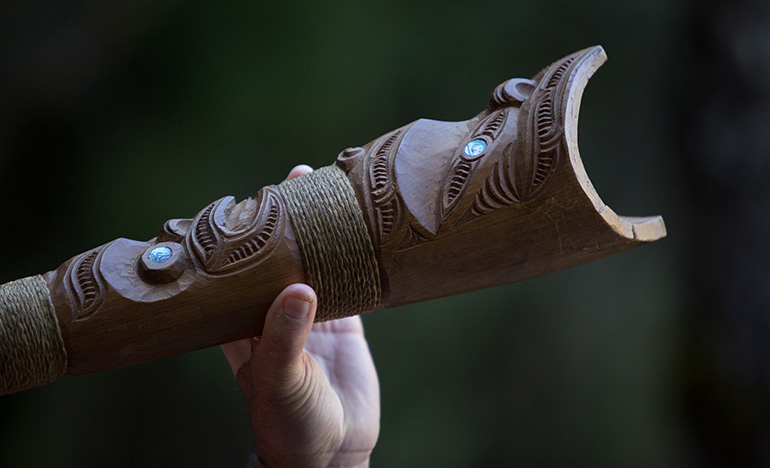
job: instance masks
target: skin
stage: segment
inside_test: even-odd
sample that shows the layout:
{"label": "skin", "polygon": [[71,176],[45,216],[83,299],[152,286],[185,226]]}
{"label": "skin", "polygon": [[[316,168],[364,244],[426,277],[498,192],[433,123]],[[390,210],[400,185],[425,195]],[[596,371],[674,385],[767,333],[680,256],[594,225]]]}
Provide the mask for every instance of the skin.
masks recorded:
{"label": "skin", "polygon": [[[380,399],[378,378],[365,337],[361,320],[358,316],[317,324],[313,324],[317,303],[315,292],[306,284],[292,284],[280,293],[268,311],[262,336],[258,339],[247,339],[222,345],[222,349],[232,368],[238,384],[248,403],[259,457],[254,466],[275,468],[354,467],[368,467],[370,456],[378,438],[380,421]],[[293,168],[288,179],[313,171],[304,165]]]}

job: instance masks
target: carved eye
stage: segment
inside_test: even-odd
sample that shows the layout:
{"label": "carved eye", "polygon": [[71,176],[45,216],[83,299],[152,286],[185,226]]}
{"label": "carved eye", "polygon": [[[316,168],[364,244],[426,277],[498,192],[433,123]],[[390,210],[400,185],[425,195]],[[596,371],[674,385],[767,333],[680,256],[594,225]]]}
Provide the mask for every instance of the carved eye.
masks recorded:
{"label": "carved eye", "polygon": [[172,249],[167,246],[160,246],[151,250],[148,254],[148,260],[153,263],[163,263],[169,260],[173,254]]}
{"label": "carved eye", "polygon": [[165,242],[149,247],[142,255],[138,264],[138,272],[145,281],[151,284],[164,284],[172,281],[178,278],[184,272],[186,265],[186,257],[180,244],[172,242]]}
{"label": "carved eye", "polygon": [[464,149],[463,152],[467,159],[472,160],[480,157],[487,147],[487,143],[482,139],[474,139],[467,144]]}

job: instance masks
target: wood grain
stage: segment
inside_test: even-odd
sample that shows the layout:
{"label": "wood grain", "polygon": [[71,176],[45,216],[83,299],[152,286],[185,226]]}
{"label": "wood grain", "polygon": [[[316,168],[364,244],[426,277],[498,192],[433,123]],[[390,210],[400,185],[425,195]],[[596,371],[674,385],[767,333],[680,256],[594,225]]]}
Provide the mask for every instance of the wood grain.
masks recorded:
{"label": "wood grain", "polygon": [[[531,79],[514,78],[495,88],[484,111],[467,121],[449,122],[421,119],[382,136],[365,145],[342,150],[335,162],[349,177],[369,229],[379,266],[384,307],[432,299],[531,278],[600,258],[666,236],[661,217],[618,217],[598,196],[583,167],[577,144],[578,113],[583,90],[592,74],[607,59],[600,46],[577,52],[554,63]],[[69,374],[88,373],[163,357],[260,334],[268,305],[286,285],[307,280],[284,200],[275,186],[267,186],[254,197],[237,203],[229,196],[207,205],[195,218],[167,221],[156,238],[144,243],[123,238],[76,256],[46,275],[68,352]],[[149,253],[161,246],[173,252],[166,261],[153,262]]]}

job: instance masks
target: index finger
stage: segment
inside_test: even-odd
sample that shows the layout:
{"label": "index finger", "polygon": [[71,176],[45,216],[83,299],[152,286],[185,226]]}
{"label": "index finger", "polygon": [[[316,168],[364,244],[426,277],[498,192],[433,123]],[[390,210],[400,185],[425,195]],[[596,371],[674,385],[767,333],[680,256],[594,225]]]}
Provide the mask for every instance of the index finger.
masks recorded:
{"label": "index finger", "polygon": [[302,164],[296,166],[292,169],[287,177],[287,180],[295,178],[313,171],[313,169],[310,165]]}

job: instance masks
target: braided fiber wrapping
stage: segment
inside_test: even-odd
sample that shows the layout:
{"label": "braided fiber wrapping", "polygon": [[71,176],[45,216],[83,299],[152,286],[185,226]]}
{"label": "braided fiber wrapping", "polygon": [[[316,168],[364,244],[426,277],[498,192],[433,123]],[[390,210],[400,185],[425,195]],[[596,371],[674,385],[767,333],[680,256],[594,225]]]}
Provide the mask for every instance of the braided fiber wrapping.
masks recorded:
{"label": "braided fiber wrapping", "polygon": [[37,275],[0,285],[0,395],[9,394],[48,383],[65,374],[67,367],[67,356],[57,319],[46,282],[41,276]]}
{"label": "braided fiber wrapping", "polygon": [[372,241],[352,186],[344,172],[336,166],[328,166],[294,179],[284,181],[278,187],[286,203],[310,286],[314,288],[318,296],[318,310],[315,321],[320,322],[373,311],[380,306],[382,298],[379,269]]}

